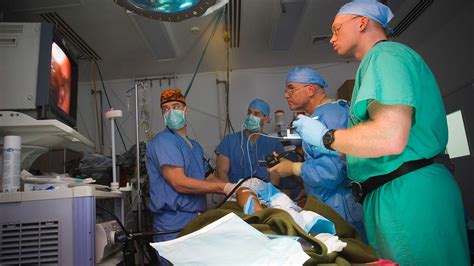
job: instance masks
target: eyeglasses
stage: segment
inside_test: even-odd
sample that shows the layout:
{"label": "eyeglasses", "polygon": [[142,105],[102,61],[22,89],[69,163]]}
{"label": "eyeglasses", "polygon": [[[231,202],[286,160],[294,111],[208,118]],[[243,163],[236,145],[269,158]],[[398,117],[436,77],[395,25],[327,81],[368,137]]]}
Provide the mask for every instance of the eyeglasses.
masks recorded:
{"label": "eyeglasses", "polygon": [[363,16],[355,16],[343,22],[336,25],[331,28],[332,32],[333,35],[337,35],[338,34],[340,30],[343,25],[344,24],[350,21],[351,21],[356,18],[361,17]]}
{"label": "eyeglasses", "polygon": [[289,94],[290,96],[294,94],[296,91],[300,89],[308,86],[312,84],[306,84],[306,85],[299,87],[289,87],[285,88],[284,92],[285,94]]}

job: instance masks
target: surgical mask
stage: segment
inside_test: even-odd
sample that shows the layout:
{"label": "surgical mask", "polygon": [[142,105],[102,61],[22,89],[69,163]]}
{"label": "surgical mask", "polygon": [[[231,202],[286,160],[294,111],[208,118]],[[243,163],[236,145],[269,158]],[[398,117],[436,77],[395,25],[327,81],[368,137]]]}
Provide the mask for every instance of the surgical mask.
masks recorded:
{"label": "surgical mask", "polygon": [[260,124],[261,118],[257,117],[253,115],[248,115],[244,122],[244,123],[243,127],[248,130],[252,132],[256,132],[260,130]]}
{"label": "surgical mask", "polygon": [[185,114],[183,110],[180,110],[172,109],[163,115],[164,119],[164,120],[167,127],[173,130],[178,130],[184,127],[185,125]]}

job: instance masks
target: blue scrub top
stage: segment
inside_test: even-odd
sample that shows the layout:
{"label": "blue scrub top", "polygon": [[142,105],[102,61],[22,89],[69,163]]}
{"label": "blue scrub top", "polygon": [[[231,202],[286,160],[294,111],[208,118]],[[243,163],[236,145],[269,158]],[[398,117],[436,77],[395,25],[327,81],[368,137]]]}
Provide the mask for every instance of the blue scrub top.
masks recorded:
{"label": "blue scrub top", "polygon": [[185,139],[178,134],[168,129],[166,129],[155,136],[151,142],[147,145],[147,169],[150,181],[150,201],[149,206],[151,211],[156,214],[172,211],[189,212],[200,212],[206,210],[206,195],[185,194],[177,192],[165,179],[160,170],[161,166],[166,165],[174,166],[183,168],[186,176],[200,180],[205,180],[204,169],[205,162],[203,158],[203,151],[201,146],[195,140],[190,140],[192,147],[187,143]]}
{"label": "blue scrub top", "polygon": [[269,174],[266,167],[261,167],[257,164],[259,160],[264,160],[266,156],[270,155],[274,152],[281,153],[284,151],[281,142],[277,139],[260,135],[254,144],[249,143],[249,153],[247,153],[247,143],[248,137],[243,130],[235,133],[225,136],[215,151],[218,154],[226,156],[230,161],[230,167],[228,175],[230,183],[237,183],[239,179],[251,176],[249,159],[248,156],[249,154],[252,165],[253,176],[259,177],[268,180],[269,178]]}
{"label": "blue scrub top", "polygon": [[[318,198],[327,205],[330,206],[340,214],[345,220],[354,225],[361,236],[365,238],[362,220],[362,206],[356,202],[349,187],[350,181],[347,176],[346,163],[345,158],[339,155],[323,153],[315,146],[313,146],[303,141],[303,148],[305,152],[305,161],[302,167],[302,176],[306,194],[314,196]],[[343,100],[339,100],[334,102],[324,104],[316,108],[311,117],[318,116],[319,120],[329,129],[337,129],[346,128],[349,115],[349,104]]]}

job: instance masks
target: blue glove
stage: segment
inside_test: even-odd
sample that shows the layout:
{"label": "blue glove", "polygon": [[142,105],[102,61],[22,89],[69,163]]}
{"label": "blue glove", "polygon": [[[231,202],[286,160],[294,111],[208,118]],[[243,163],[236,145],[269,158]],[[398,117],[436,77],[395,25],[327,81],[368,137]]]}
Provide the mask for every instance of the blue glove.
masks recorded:
{"label": "blue glove", "polygon": [[318,120],[302,115],[298,115],[297,120],[293,122],[293,126],[296,127],[296,132],[300,135],[304,142],[308,143],[308,144],[317,148],[318,152],[322,153],[335,155],[339,155],[339,152],[332,150],[330,150],[325,147],[322,139],[324,135],[328,130],[326,126]]}
{"label": "blue glove", "polygon": [[318,120],[304,115],[298,115],[297,120],[293,122],[293,126],[296,127],[296,132],[300,135],[304,142],[314,146],[320,147],[325,149],[322,138],[327,131],[328,131],[327,127]]}

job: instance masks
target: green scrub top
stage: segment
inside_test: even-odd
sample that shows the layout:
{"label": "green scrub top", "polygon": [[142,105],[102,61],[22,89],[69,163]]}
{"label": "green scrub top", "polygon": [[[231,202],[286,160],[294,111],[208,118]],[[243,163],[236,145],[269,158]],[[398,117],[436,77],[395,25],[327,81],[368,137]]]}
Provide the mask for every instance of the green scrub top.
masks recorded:
{"label": "green scrub top", "polygon": [[378,44],[365,55],[358,69],[352,97],[349,128],[368,119],[368,106],[371,100],[376,100],[382,104],[390,105],[399,104],[413,107],[412,127],[406,148],[401,154],[376,158],[363,158],[347,155],[348,174],[351,179],[359,182],[363,182],[370,177],[384,174],[394,171],[404,162],[424,158],[430,158],[444,152],[448,139],[448,132],[445,111],[437,83],[431,71],[420,56],[408,47],[398,43],[390,42],[383,42]]}
{"label": "green scrub top", "polygon": [[[363,204],[364,223],[369,243],[377,252],[381,258],[388,259],[404,265],[469,265],[469,256],[463,207],[459,188],[451,175],[443,165],[434,164],[406,174],[387,183],[367,195]],[[349,128],[369,119],[368,106],[373,99],[385,105],[399,104],[413,107],[412,124],[407,146],[401,154],[374,158],[362,158],[346,155],[349,177],[361,183],[371,177],[388,173],[396,169],[404,162],[424,158],[430,158],[444,151],[448,138],[446,116],[438,86],[432,72],[420,56],[413,50],[399,43],[383,42],[373,47],[364,57],[357,72],[350,111]]]}

